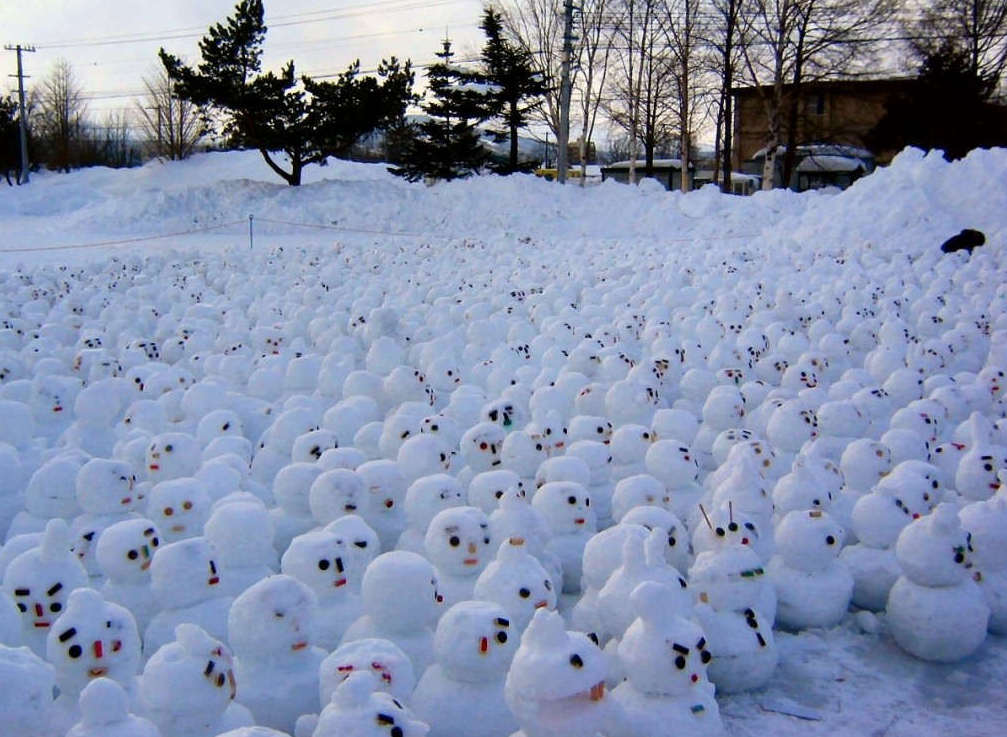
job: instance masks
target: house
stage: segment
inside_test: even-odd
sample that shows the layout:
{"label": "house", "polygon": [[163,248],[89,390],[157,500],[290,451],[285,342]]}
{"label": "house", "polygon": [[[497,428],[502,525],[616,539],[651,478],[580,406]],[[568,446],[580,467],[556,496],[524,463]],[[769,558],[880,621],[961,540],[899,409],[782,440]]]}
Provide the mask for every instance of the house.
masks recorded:
{"label": "house", "polygon": [[[669,159],[654,159],[650,176],[646,175],[646,165],[644,160],[640,159],[636,160],[636,179],[637,183],[644,178],[651,178],[657,180],[668,190],[677,190],[681,188],[681,160],[677,158]],[[623,183],[629,183],[630,161],[620,161],[601,167],[602,182],[611,179]],[[695,174],[694,166],[690,165],[690,178]]]}
{"label": "house", "polygon": [[[886,164],[897,151],[868,151],[867,145],[868,134],[885,114],[886,105],[892,97],[908,92],[914,82],[914,78],[891,78],[889,79],[817,81],[802,83],[797,103],[796,134],[797,152],[799,156],[789,186],[800,189],[832,185],[846,186],[861,174],[873,170],[875,163]],[[761,175],[761,158],[768,139],[768,119],[764,97],[773,93],[769,86],[734,88],[733,153],[733,166],[736,170]],[[793,99],[794,85],[783,85],[784,102]],[[817,161],[805,163],[802,154],[817,153]],[[820,156],[840,156],[850,160],[821,159]],[[835,152],[824,151],[830,146],[837,147]],[[863,162],[861,167],[854,159]]]}

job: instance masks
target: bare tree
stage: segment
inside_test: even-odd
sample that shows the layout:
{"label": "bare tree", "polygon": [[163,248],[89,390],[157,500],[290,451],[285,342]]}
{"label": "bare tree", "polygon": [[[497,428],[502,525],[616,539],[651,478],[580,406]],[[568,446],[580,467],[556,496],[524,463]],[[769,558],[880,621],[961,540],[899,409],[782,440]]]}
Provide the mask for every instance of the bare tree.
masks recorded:
{"label": "bare tree", "polygon": [[607,31],[607,16],[612,0],[586,0],[581,11],[580,38],[577,61],[579,69],[578,80],[575,90],[578,95],[582,127],[580,136],[581,186],[586,184],[587,147],[592,137],[603,99],[613,45],[611,35]]}
{"label": "bare tree", "polygon": [[681,190],[686,193],[690,188],[688,170],[690,159],[690,149],[696,114],[693,105],[696,86],[694,78],[698,76],[699,70],[697,63],[699,36],[698,13],[699,0],[664,0],[663,7],[664,18],[661,26],[670,51],[673,68],[673,84],[677,106],[681,171]]}
{"label": "bare tree", "polygon": [[559,83],[562,55],[564,20],[562,0],[506,0],[500,4],[500,11],[503,16],[505,28],[513,41],[533,58],[539,71],[551,89],[545,96],[545,103],[538,108],[536,114],[540,122],[546,125],[557,139],[560,126],[560,87]]}
{"label": "bare tree", "polygon": [[773,188],[777,153],[781,145],[786,144],[782,183],[787,186],[794,167],[799,107],[803,85],[810,81],[846,76],[869,66],[879,46],[875,40],[879,35],[878,31],[892,19],[895,7],[894,0],[753,0],[747,7],[743,53],[749,82],[757,86],[766,110],[769,126],[763,175],[763,188]]}
{"label": "bare tree", "polygon": [[971,63],[971,71],[976,77],[988,82],[995,88],[1007,67],[1007,0],[936,0],[929,7],[925,8],[919,20],[911,24],[912,48],[921,59],[936,53],[942,45],[949,42],[955,48],[966,52]]}
{"label": "bare tree", "polygon": [[36,113],[35,128],[41,140],[45,158],[49,167],[69,172],[72,166],[78,165],[78,154],[83,136],[86,107],[82,88],[75,76],[69,61],[60,57],[36,90],[38,103]]}
{"label": "bare tree", "polygon": [[175,95],[170,79],[162,66],[143,79],[146,95],[136,102],[138,124],[147,148],[157,156],[175,160],[186,159],[193,151],[196,144],[206,131],[198,108],[194,104]]}
{"label": "bare tree", "polygon": [[744,0],[711,0],[708,21],[702,29],[703,43],[707,50],[707,63],[720,82],[715,104],[715,161],[714,177],[721,176],[721,191],[729,194],[732,190],[733,104],[732,90],[737,74],[740,61],[739,43],[740,39],[739,28]]}

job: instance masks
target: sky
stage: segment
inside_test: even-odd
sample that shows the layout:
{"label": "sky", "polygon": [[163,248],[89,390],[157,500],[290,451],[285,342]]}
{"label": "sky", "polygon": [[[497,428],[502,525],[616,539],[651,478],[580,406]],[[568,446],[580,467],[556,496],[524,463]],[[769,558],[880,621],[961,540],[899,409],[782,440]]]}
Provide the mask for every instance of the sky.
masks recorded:
{"label": "sky", "polygon": [[[90,115],[99,120],[111,112],[132,108],[143,91],[143,78],[157,72],[157,49],[161,47],[193,63],[198,59],[198,41],[211,24],[224,20],[233,10],[237,0],[0,0],[0,40],[5,45],[34,45],[38,51],[22,55],[27,88],[41,80],[60,56],[68,60],[85,94]],[[477,56],[483,36],[478,26],[483,0],[264,0],[267,31],[262,62],[265,69],[277,69],[293,58],[297,73],[313,76],[336,75],[358,57],[364,70],[374,69],[382,58],[394,55],[421,64],[433,61],[446,31],[451,37],[460,60]],[[0,90],[16,90],[16,60],[15,52],[0,50],[0,69],[5,70]]]}

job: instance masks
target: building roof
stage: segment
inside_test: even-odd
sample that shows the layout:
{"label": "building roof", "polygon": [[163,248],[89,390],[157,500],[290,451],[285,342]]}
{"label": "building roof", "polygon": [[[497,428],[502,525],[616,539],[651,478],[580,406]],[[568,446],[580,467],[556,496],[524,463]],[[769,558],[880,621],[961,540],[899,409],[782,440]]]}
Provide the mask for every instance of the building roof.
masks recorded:
{"label": "building roof", "polygon": [[[671,159],[653,159],[652,169],[681,169],[681,160],[677,158]],[[604,167],[604,169],[628,169],[630,165],[630,161],[626,160],[612,163]],[[645,159],[636,159],[636,168],[641,169],[647,168]]]}
{"label": "building roof", "polygon": [[[805,93],[818,91],[837,90],[864,91],[868,90],[887,89],[892,90],[903,89],[915,82],[917,77],[889,77],[885,78],[861,79],[863,78],[803,81],[800,86]],[[740,86],[731,88],[732,95],[742,97],[760,94],[760,90],[765,91],[770,91],[774,85],[753,85],[749,86]],[[791,90],[794,85],[790,83],[785,83],[782,88],[786,91]]]}
{"label": "building roof", "polygon": [[851,157],[831,155],[816,155],[812,154],[802,160],[796,168],[799,173],[850,172],[867,169],[866,165],[860,159]]}

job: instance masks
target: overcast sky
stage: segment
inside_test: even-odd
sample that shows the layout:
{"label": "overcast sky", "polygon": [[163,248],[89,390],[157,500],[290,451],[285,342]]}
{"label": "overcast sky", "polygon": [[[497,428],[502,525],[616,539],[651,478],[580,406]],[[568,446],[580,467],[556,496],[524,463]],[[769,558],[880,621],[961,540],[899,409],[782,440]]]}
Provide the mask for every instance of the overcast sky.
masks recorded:
{"label": "overcast sky", "polygon": [[[88,98],[88,108],[97,119],[110,111],[131,107],[143,89],[142,78],[157,70],[157,48],[162,47],[193,62],[198,58],[197,42],[211,24],[222,20],[232,12],[237,0],[0,0],[0,33],[4,44],[35,44],[38,52],[23,55],[27,87],[39,81],[59,57],[68,59]],[[383,57],[411,58],[416,65],[434,60],[447,28],[461,59],[476,56],[483,40],[478,25],[483,1],[479,0],[264,0],[267,30],[263,67],[277,69],[292,57],[298,74],[320,75],[337,73],[359,57],[362,69],[374,69]],[[3,90],[16,89],[16,80],[5,75],[16,73],[16,54],[5,50],[0,57],[0,69],[5,70]],[[422,87],[422,69],[417,77]]]}

